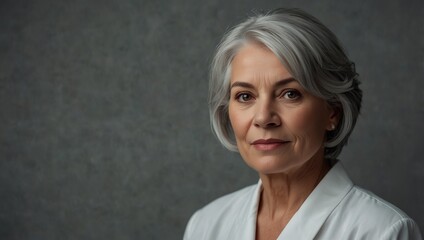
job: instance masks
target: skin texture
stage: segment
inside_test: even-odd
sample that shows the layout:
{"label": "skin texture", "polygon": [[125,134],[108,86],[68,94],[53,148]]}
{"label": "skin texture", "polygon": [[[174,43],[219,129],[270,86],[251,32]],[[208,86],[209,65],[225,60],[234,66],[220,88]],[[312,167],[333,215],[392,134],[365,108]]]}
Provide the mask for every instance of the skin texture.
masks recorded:
{"label": "skin texture", "polygon": [[309,93],[295,80],[275,55],[263,45],[256,43],[248,43],[238,51],[232,62],[231,85],[229,107],[229,116],[234,132],[240,154],[248,165],[259,173],[263,186],[258,210],[256,239],[276,239],[304,201],[331,167],[324,159],[324,149],[325,133],[337,125],[338,115],[324,100]]}

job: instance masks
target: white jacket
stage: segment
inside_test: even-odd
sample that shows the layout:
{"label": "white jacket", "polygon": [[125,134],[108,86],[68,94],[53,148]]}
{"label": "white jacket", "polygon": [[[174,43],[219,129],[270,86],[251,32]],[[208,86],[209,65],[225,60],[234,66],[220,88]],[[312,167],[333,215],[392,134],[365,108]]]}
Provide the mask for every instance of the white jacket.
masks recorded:
{"label": "white jacket", "polygon": [[[418,240],[422,239],[419,229],[415,222],[399,209],[371,193],[354,185],[346,173],[341,163],[337,162],[308,197],[280,234],[277,240],[307,240],[318,239],[333,240],[380,239],[407,240],[405,239]],[[260,180],[259,183],[222,197],[214,201],[196,212],[191,218],[185,231],[184,240],[255,240],[256,221],[259,198],[262,186]]]}

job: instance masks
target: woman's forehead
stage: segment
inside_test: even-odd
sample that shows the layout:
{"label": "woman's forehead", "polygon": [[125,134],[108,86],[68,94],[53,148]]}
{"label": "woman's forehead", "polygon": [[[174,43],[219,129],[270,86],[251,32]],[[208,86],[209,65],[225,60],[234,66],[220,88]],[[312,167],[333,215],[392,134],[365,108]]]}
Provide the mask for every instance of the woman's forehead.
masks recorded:
{"label": "woman's forehead", "polygon": [[235,56],[232,62],[231,67],[231,82],[238,81],[256,81],[260,80],[267,81],[278,81],[284,79],[292,78],[290,73],[275,54],[263,45],[255,44],[247,44],[241,48]]}

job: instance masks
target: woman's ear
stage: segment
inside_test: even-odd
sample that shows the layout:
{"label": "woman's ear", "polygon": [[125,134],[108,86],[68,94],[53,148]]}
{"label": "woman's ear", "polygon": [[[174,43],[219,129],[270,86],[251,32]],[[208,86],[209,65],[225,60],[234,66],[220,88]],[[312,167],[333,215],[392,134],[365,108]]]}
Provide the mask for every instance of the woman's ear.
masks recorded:
{"label": "woman's ear", "polygon": [[340,118],[342,109],[340,104],[338,103],[334,103],[336,104],[328,104],[329,110],[329,121],[326,129],[329,131],[332,131],[336,129],[338,125]]}

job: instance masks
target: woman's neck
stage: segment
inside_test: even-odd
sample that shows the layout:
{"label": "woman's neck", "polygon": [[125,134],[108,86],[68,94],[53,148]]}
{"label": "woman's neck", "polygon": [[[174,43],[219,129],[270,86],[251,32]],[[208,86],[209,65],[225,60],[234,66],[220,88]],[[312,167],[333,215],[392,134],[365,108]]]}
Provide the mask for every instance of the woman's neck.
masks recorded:
{"label": "woman's neck", "polygon": [[258,213],[272,221],[280,219],[290,219],[326,174],[331,167],[329,161],[327,161],[323,158],[316,160],[311,160],[298,168],[287,173],[265,174],[260,174],[263,188],[260,199]]}

